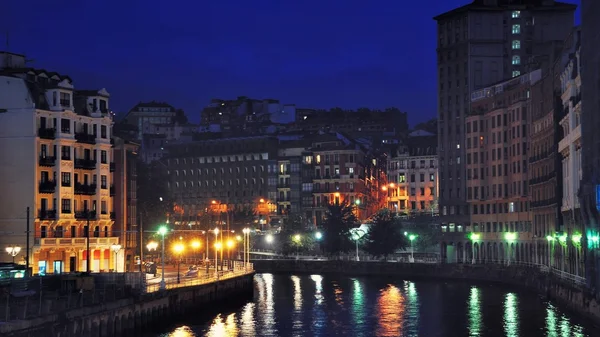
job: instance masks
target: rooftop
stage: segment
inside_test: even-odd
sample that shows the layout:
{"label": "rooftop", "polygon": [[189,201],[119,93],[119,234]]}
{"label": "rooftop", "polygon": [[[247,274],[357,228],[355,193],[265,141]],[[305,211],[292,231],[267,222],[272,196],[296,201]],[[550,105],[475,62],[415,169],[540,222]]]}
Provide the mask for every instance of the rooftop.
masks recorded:
{"label": "rooftop", "polygon": [[438,15],[433,18],[436,21],[445,19],[463,13],[470,11],[501,11],[513,9],[532,10],[559,10],[563,11],[567,10],[575,11],[578,5],[574,4],[549,0],[505,0],[489,1],[496,4],[486,4],[487,0],[473,0],[471,3],[451,10],[447,12]]}

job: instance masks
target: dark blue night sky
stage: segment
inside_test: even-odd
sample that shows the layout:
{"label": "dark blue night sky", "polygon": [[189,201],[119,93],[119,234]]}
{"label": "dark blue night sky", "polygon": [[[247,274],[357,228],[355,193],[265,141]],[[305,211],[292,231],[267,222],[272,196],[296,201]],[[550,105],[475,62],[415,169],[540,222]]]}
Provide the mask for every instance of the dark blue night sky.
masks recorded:
{"label": "dark blue night sky", "polygon": [[[71,75],[78,89],[105,87],[112,95],[112,109],[122,113],[139,101],[150,100],[166,101],[186,111],[192,121],[197,121],[200,109],[212,98],[233,98],[244,95],[256,98],[276,98],[285,103],[296,103],[298,107],[323,108],[338,106],[346,108],[395,106],[409,113],[411,124],[435,116],[436,84],[436,28],[433,16],[465,4],[471,0],[318,0],[285,1],[281,0],[158,1],[154,0],[52,0],[5,0],[0,7],[0,32],[10,31],[10,51],[25,54],[36,61],[31,65]],[[567,0],[576,4],[580,0]]]}

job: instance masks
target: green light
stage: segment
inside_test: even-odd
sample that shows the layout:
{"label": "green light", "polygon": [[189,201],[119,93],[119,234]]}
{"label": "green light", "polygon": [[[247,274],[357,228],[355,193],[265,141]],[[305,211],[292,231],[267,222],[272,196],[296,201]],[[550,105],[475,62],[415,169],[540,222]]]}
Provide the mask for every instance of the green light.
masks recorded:
{"label": "green light", "polygon": [[321,232],[317,232],[315,233],[315,237],[317,240],[321,240],[322,238],[322,234]]}
{"label": "green light", "polygon": [[506,233],[505,235],[505,239],[508,241],[515,241],[517,238],[517,234],[515,233]]}
{"label": "green light", "polygon": [[567,240],[567,234],[562,234],[562,235],[558,237],[558,239],[561,244],[565,244]]}
{"label": "green light", "polygon": [[471,233],[469,237],[470,240],[472,241],[476,241],[480,240],[481,235],[477,233]]}
{"label": "green light", "polygon": [[579,245],[581,241],[582,235],[578,233],[577,233],[572,236],[572,240],[574,244]]}
{"label": "green light", "polygon": [[356,199],[355,202],[356,205],[360,205],[361,202],[360,199]]}
{"label": "green light", "polygon": [[553,237],[549,235],[546,237],[547,241],[554,241],[554,237]]}
{"label": "green light", "polygon": [[160,228],[159,226],[158,233],[163,236],[167,234],[168,233],[168,229],[167,226],[161,226]]}
{"label": "green light", "polygon": [[416,239],[417,236],[412,234],[408,236],[409,240],[412,241],[415,239]]}
{"label": "green light", "polygon": [[404,232],[404,236],[407,236],[409,234],[406,232]]}

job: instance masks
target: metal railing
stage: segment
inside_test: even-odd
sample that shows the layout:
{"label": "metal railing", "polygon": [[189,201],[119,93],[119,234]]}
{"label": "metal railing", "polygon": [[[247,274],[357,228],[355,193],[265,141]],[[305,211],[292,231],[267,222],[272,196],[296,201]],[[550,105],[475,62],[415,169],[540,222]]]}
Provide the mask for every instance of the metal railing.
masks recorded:
{"label": "metal railing", "polygon": [[[232,261],[233,263],[231,269],[227,269],[215,271],[214,265],[208,268],[204,267],[199,267],[198,274],[192,277],[180,276],[180,282],[177,282],[177,277],[171,277],[165,280],[166,290],[184,287],[203,285],[240,276],[250,274],[254,271],[253,263],[247,263],[245,264],[241,261]],[[146,285],[146,293],[152,293],[160,290],[160,282]],[[160,279],[160,270],[158,276],[156,279]],[[187,271],[182,271],[183,275]]]}

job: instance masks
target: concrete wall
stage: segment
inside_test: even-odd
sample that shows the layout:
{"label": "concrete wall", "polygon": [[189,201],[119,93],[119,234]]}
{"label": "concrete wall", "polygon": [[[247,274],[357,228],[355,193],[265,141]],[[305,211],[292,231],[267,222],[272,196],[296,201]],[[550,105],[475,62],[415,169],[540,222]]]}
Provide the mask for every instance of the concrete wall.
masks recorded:
{"label": "concrete wall", "polygon": [[478,264],[414,264],[379,262],[329,261],[277,260],[253,260],[255,271],[259,273],[294,273],[358,275],[381,276],[395,276],[408,279],[431,279],[458,280],[499,283],[526,289],[536,292],[600,324],[600,299],[595,297],[589,290],[563,281],[550,274],[541,272],[538,268],[519,266],[486,265]]}
{"label": "concrete wall", "polygon": [[100,305],[78,308],[64,312],[51,314],[35,319],[18,321],[0,324],[0,336],[7,337],[97,337],[130,336],[153,327],[160,328],[167,324],[171,318],[180,317],[198,308],[234,297],[252,294],[254,286],[252,274],[205,285],[177,288],[166,291],[147,294],[134,298],[105,303]]}

